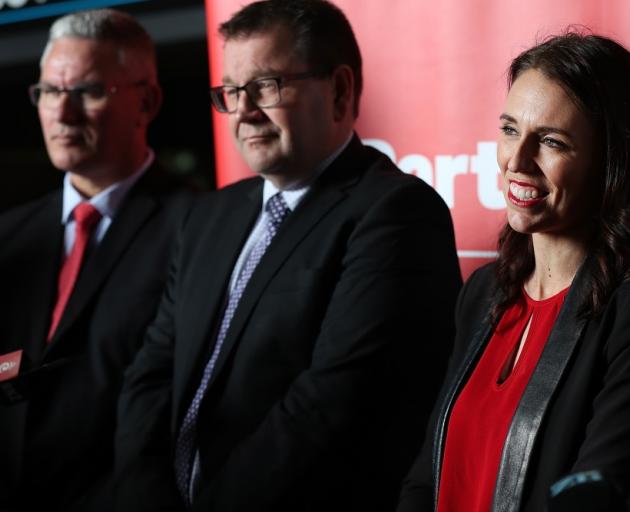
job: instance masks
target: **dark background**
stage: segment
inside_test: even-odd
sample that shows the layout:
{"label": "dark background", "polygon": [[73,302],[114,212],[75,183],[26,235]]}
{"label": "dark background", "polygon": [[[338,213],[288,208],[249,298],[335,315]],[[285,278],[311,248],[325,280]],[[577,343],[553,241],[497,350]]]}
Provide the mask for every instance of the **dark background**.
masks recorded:
{"label": "dark background", "polygon": [[[214,189],[214,160],[208,89],[209,79],[204,0],[148,0],[139,3],[112,6],[134,15],[150,33],[157,45],[159,77],[164,91],[164,103],[160,113],[149,129],[149,140],[159,160],[167,169],[182,175],[203,189]],[[36,110],[28,101],[27,86],[38,81],[39,73],[39,60],[47,39],[48,28],[58,15],[11,23],[3,23],[3,15],[20,11],[3,4],[0,11],[0,171],[3,175],[0,184],[0,211],[38,197],[61,184],[62,174],[50,165],[45,149]],[[27,14],[40,12],[36,1],[28,0],[21,10]],[[75,2],[83,7],[89,0]],[[48,0],[49,6],[59,0]]]}

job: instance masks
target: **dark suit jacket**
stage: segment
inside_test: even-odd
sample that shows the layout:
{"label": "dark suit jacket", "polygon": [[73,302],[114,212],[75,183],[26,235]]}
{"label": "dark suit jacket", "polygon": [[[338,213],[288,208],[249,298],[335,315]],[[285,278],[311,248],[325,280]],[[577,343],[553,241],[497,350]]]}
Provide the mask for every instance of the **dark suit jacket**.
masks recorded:
{"label": "dark suit jacket", "polygon": [[[424,427],[451,344],[451,318],[460,278],[449,211],[437,194],[421,180],[401,173],[380,152],[362,146],[356,137],[338,159],[321,175],[293,213],[285,220],[252,277],[236,311],[201,408],[198,427],[203,486],[194,510],[215,511],[379,511],[394,507],[399,484],[414,455],[410,451]],[[121,400],[117,446],[120,510],[178,510],[181,506],[173,482],[173,445],[183,417],[200,380],[221,315],[227,283],[240,251],[260,211],[263,180],[254,177],[220,191],[194,209],[183,232],[165,295],[137,360],[129,370]]]}
{"label": "dark suit jacket", "polygon": [[[623,283],[612,295],[602,316],[588,321],[578,319],[576,313],[583,297],[590,287],[590,276],[584,264],[571,287],[532,377],[518,406],[505,442],[495,488],[493,511],[509,512],[524,511],[539,512],[545,510],[550,486],[565,474],[597,469],[607,474],[613,482],[624,482],[622,492],[630,505],[630,335],[630,282]],[[438,488],[444,441],[451,408],[494,331],[487,315],[497,297],[493,265],[489,265],[473,274],[461,292],[457,305],[455,346],[446,381],[433,413],[428,436],[422,451],[406,480],[398,508],[399,512],[432,511],[435,506],[434,489]]]}
{"label": "dark suit jacket", "polygon": [[[135,184],[122,204],[105,237],[86,262],[53,339],[47,345],[46,338],[56,295],[56,285],[62,250],[63,230],[61,223],[62,193],[57,192],[0,216],[0,354],[23,348],[24,354],[20,373],[25,374],[19,389],[25,400],[13,405],[0,405],[0,509],[40,510],[69,510],[74,502],[81,511],[91,509],[85,501],[112,464],[116,405],[124,371],[140,346],[144,330],[154,315],[163,287],[178,225],[189,208],[187,195],[177,192],[178,186],[154,167]],[[99,507],[111,510],[99,497]]]}

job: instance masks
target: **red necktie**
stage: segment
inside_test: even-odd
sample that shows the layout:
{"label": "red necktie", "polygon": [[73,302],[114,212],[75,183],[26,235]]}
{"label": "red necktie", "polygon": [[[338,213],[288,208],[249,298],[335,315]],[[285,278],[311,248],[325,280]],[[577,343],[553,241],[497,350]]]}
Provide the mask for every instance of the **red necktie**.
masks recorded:
{"label": "red necktie", "polygon": [[75,223],[75,238],[73,246],[70,253],[64,262],[59,275],[58,284],[57,300],[54,308],[50,327],[47,340],[50,341],[54,334],[75,284],[78,276],[93,229],[100,219],[101,215],[96,208],[89,203],[83,202],[76,206],[73,212]]}

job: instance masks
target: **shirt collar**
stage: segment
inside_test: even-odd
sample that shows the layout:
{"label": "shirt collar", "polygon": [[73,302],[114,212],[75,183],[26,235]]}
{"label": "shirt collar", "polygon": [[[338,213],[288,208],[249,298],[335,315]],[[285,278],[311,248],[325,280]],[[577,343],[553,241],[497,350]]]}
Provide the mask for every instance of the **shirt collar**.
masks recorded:
{"label": "shirt collar", "polygon": [[[132,186],[136,183],[152,164],[155,158],[153,150],[149,148],[147,157],[140,167],[132,174],[126,178],[111,185],[91,198],[87,201],[94,206],[102,216],[112,219]],[[63,184],[63,195],[62,224],[67,224],[75,207],[86,199],[80,192],[75,189],[70,180],[70,173],[66,173]]]}

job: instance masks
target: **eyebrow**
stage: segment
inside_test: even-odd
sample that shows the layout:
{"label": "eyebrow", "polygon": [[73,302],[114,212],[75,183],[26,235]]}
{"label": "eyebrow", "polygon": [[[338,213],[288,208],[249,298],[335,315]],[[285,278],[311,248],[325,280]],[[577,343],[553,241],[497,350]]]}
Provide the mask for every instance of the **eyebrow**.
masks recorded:
{"label": "eyebrow", "polygon": [[[570,139],[573,139],[573,135],[570,132],[560,128],[548,126],[539,126],[536,131],[543,133],[556,133],[564,136]],[[504,113],[498,119],[512,123],[518,124],[517,120],[513,117],[508,114]]]}

